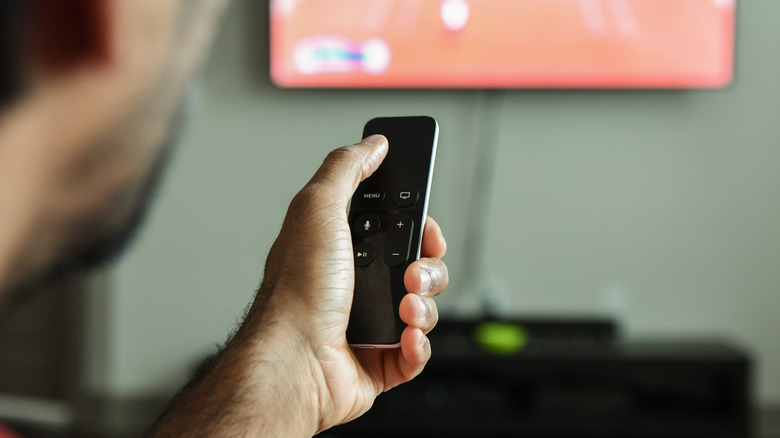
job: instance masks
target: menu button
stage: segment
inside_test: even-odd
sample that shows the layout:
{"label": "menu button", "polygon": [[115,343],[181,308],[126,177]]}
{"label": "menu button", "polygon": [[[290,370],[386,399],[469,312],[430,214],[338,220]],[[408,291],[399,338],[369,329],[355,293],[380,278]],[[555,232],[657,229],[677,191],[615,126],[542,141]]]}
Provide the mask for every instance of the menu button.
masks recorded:
{"label": "menu button", "polygon": [[372,208],[377,206],[384,200],[385,196],[385,191],[381,186],[377,185],[369,185],[371,186],[363,187],[359,188],[355,198],[360,201],[360,204],[364,207],[368,208]]}

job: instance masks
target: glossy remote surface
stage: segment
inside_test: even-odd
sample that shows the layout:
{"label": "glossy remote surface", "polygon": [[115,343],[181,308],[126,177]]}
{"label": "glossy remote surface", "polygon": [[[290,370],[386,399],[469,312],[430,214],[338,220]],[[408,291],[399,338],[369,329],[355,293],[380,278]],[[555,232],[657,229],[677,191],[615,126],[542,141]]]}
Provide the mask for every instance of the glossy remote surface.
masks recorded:
{"label": "glossy remote surface", "polygon": [[360,184],[352,199],[349,216],[355,260],[355,289],[347,336],[349,343],[354,346],[379,348],[399,346],[401,334],[405,326],[398,314],[399,303],[407,292],[404,285],[404,274],[408,266],[420,257],[421,236],[426,217],[438,135],[438,125],[434,119],[425,116],[379,118],[369,121],[364,128],[363,138],[376,134],[384,134],[390,143],[387,156],[376,172]]}

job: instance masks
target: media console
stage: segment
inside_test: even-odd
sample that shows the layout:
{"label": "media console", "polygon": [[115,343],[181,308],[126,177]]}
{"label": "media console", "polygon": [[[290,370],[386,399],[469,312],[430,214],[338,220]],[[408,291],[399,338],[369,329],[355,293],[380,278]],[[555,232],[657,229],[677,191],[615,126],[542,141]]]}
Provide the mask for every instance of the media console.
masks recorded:
{"label": "media console", "polygon": [[490,353],[478,334],[483,321],[444,321],[430,334],[434,354],[424,372],[413,381],[380,396],[370,412],[352,423],[325,432],[321,436],[334,438],[361,437],[585,437],[744,438],[750,436],[750,361],[746,354],[736,347],[717,341],[619,341],[615,325],[608,321],[519,320],[501,323],[503,327],[519,327],[526,338],[516,352]]}

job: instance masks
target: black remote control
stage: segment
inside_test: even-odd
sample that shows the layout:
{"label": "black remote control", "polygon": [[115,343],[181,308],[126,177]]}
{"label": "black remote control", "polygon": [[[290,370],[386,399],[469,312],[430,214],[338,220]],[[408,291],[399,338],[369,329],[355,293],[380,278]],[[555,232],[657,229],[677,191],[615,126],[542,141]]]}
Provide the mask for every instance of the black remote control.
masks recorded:
{"label": "black remote control", "polygon": [[350,206],[349,223],[351,228],[355,263],[355,288],[347,335],[349,345],[360,347],[389,348],[398,346],[405,325],[399,317],[399,304],[407,292],[404,283],[404,273],[410,264],[419,259],[422,233],[425,223],[438,136],[438,124],[433,118],[425,116],[393,117],[371,119],[364,127],[363,138],[376,134],[383,134],[389,140],[389,151],[383,162],[374,174],[361,183],[353,196]]}

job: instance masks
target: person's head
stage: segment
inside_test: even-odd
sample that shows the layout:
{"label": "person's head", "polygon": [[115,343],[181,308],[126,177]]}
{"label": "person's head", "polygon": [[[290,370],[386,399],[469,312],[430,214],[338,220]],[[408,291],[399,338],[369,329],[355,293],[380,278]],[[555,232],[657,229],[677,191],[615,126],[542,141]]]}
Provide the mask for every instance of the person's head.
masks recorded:
{"label": "person's head", "polygon": [[183,96],[212,36],[216,19],[227,0],[3,0],[0,10],[0,192],[0,305],[13,292],[42,283],[73,268],[84,268],[114,255],[127,239],[139,219],[165,157],[171,125],[176,123]]}

